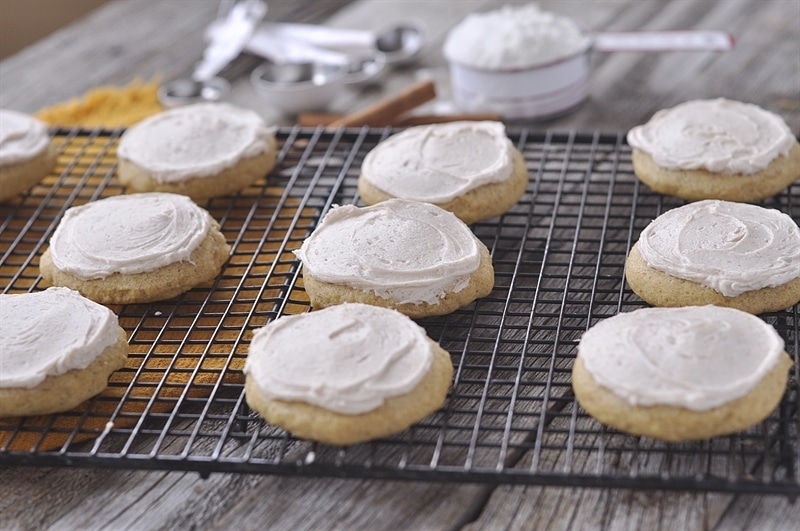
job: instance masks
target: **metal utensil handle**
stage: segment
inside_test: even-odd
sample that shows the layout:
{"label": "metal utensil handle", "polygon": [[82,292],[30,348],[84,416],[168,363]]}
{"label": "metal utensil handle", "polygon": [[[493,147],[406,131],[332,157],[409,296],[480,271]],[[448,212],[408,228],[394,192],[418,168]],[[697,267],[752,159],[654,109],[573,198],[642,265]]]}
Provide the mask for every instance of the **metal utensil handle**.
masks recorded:
{"label": "metal utensil handle", "polygon": [[643,52],[682,51],[724,51],[733,48],[735,42],[733,36],[727,32],[710,30],[711,31],[652,31],[630,32],[604,32],[593,35],[593,50],[603,52],[620,52],[624,51]]}
{"label": "metal utensil handle", "polygon": [[348,29],[336,28],[319,25],[292,23],[280,23],[269,22],[261,24],[257,31],[265,31],[278,38],[302,40],[306,43],[327,48],[365,48],[370,49],[374,48],[377,35],[373,32],[368,30]]}
{"label": "metal utensil handle", "polygon": [[242,52],[254,31],[267,12],[267,6],[262,0],[243,0],[232,7],[226,18],[216,25],[216,30],[204,52],[202,59],[193,72],[192,78],[198,81],[205,81],[214,77],[228,64]]}
{"label": "metal utensil handle", "polygon": [[303,40],[282,36],[272,31],[267,27],[260,27],[254,32],[249,40],[244,46],[244,50],[253,54],[259,55],[276,63],[307,62],[315,62],[339,65],[346,65],[351,60],[343,52],[325,48]]}

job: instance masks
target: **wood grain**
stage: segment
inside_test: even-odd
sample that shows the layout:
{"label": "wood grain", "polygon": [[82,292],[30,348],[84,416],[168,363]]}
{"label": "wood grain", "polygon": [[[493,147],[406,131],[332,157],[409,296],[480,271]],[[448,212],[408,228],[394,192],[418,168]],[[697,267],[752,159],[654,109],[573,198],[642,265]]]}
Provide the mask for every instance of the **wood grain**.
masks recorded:
{"label": "wood grain", "polygon": [[[0,487],[0,527],[11,529],[253,529],[555,529],[634,529],[795,530],[800,519],[800,504],[781,497],[768,496],[527,486],[498,486],[220,474],[202,480],[196,473],[89,469],[2,467]],[[590,30],[681,29],[725,29],[735,34],[736,47],[730,52],[592,54],[591,96],[572,113],[545,122],[524,124],[534,130],[562,130],[622,132],[648,119],[655,111],[689,99],[722,96],[755,103],[782,115],[796,135],[800,130],[800,4],[797,0],[643,1],[628,0],[540,1],[542,7],[573,17]],[[132,78],[177,77],[189,71],[202,49],[202,28],[216,13],[217,1],[173,2],[116,0],[82,20],[0,63],[0,106],[30,112],[77,96],[100,84],[126,85]],[[448,76],[440,47],[448,30],[469,12],[496,7],[508,2],[485,0],[456,1],[378,0],[310,2],[270,1],[268,19],[327,23],[336,27],[378,29],[393,20],[422,19],[427,27],[427,43],[415,68],[395,68],[380,86],[341,91],[328,111],[345,116],[425,78],[435,81],[437,98],[416,110],[422,114],[452,110]],[[268,114],[268,105],[256,97],[244,79],[236,83],[231,98]],[[522,467],[531,464],[533,455],[516,455]],[[276,123],[292,124],[292,117],[276,116]],[[579,453],[573,466],[584,466]]]}

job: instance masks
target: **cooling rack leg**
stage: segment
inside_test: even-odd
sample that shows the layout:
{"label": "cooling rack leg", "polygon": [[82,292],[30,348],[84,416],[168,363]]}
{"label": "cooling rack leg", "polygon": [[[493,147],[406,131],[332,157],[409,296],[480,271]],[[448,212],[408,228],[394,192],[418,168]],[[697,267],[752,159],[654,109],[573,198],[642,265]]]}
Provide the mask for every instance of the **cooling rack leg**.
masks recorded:
{"label": "cooling rack leg", "polygon": [[[796,464],[793,446],[791,443],[791,426],[794,410],[793,404],[788,401],[782,401],[778,408],[779,416],[779,424],[778,428],[779,434],[779,456],[780,461],[777,465],[785,468],[786,478],[789,482],[794,483],[796,477],[795,468]],[[795,503],[797,495],[787,494],[787,498],[791,503]]]}
{"label": "cooling rack leg", "polygon": [[238,416],[240,420],[233,421],[233,428],[243,433],[250,427],[250,423],[254,420],[252,420],[251,410],[244,400],[238,408]]}

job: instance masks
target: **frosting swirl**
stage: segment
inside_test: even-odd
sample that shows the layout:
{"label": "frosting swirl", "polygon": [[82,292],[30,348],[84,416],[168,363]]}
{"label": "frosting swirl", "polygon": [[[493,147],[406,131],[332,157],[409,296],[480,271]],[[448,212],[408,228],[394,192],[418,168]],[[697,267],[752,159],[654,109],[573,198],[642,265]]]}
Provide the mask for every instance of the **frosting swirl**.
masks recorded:
{"label": "frosting swirl", "polygon": [[423,328],[398,311],[357,303],[347,303],[317,311],[281,318],[256,331],[248,351],[244,372],[254,378],[260,391],[268,397],[290,401],[301,401],[343,414],[359,414],[379,408],[386,398],[411,392],[427,373],[433,362],[432,347]]}
{"label": "frosting swirl", "polygon": [[151,271],[176,262],[189,260],[192,253],[205,238],[212,224],[210,215],[186,196],[166,193],[143,193],[116,196],[68,209],[50,239],[50,251],[55,267],[84,280],[103,278],[115,273],[132,274]]}
{"label": "frosting swirl", "polygon": [[578,347],[578,355],[597,382],[632,405],[650,406],[659,405],[676,406],[698,411],[710,410],[745,395],[775,367],[784,348],[784,341],[772,327],[757,317],[736,309],[712,306],[675,308],[646,308],[614,316],[601,321],[584,333]]}
{"label": "frosting swirl", "polygon": [[48,376],[60,375],[74,369],[84,369],[108,347],[119,341],[117,316],[109,309],[82,296],[77,292],[63,287],[51,287],[44,291],[24,294],[0,295],[0,388],[31,388],[41,383]]}
{"label": "frosting swirl", "polygon": [[193,178],[212,176],[234,165],[243,158],[252,157],[269,151],[272,132],[257,113],[225,103],[207,103],[174,108],[144,119],[127,130],[121,138],[117,151],[118,158],[127,160],[148,171],[154,180],[160,183],[171,183],[184,181]]}
{"label": "frosting swirl", "polygon": [[499,122],[462,122],[428,125],[409,128],[385,140],[368,153],[364,160],[362,171],[364,178],[380,189],[392,196],[435,203],[443,203],[482,185],[507,180],[512,173],[514,147],[506,135],[504,125]]}
{"label": "frosting swirl", "polygon": [[734,297],[746,292],[785,284],[800,276],[800,229],[790,216],[779,211],[748,204],[713,200],[705,200],[687,204],[662,214],[643,230],[638,241],[638,249],[645,262],[651,267],[676,277],[696,282],[713,289],[728,297]]}
{"label": "frosting swirl", "polygon": [[471,276],[480,266],[480,243],[467,226],[454,215],[432,204],[398,199],[393,199],[368,207],[361,208],[351,205],[334,207],[295,253],[312,275],[321,281],[346,285],[374,293],[383,298],[392,298],[401,303],[435,303],[448,289],[457,293],[467,286]]}
{"label": "frosting swirl", "polygon": [[676,170],[705,169],[712,172],[730,174],[751,174],[766,168],[772,160],[782,155],[787,155],[796,141],[788,126],[781,117],[755,105],[720,98],[711,100],[695,100],[656,112],[647,123],[633,128],[628,132],[627,139],[630,145],[649,154],[655,163],[664,168]]}
{"label": "frosting swirl", "polygon": [[50,142],[47,125],[34,117],[14,111],[0,108],[0,164],[11,164],[26,161],[41,153],[46,149]]}

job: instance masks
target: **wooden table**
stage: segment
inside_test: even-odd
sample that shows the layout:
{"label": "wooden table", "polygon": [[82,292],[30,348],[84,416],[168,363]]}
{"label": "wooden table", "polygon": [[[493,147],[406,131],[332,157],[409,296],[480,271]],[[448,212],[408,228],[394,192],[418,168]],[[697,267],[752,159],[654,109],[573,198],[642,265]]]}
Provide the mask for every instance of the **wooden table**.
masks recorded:
{"label": "wooden table", "polygon": [[[345,529],[798,529],[800,504],[775,496],[463,484],[448,484],[375,480],[302,478],[219,473],[204,479],[191,472],[131,471],[5,467],[0,470],[0,528],[107,529],[196,528]],[[782,115],[796,134],[800,131],[800,6],[799,0],[643,1],[568,1],[540,2],[543,7],[572,17],[593,30],[725,29],[736,37],[736,48],[729,52],[593,54],[590,96],[575,112],[551,121],[525,124],[533,130],[623,132],[649,118],[656,110],[690,99],[722,96],[754,103]],[[77,96],[100,84],[127,84],[134,76],[172,78],[187,73],[200,54],[203,28],[215,15],[217,2],[163,2],[118,0],[0,63],[0,106],[30,112]],[[421,19],[428,29],[426,47],[414,67],[394,70],[379,89],[342,91],[329,111],[346,114],[401,90],[417,79],[430,78],[437,83],[438,100],[427,108],[432,111],[448,104],[449,86],[440,46],[447,31],[469,12],[506,3],[487,1],[398,1],[365,0],[313,2],[270,1],[269,19],[321,23],[337,27],[378,29],[393,19]],[[254,95],[245,81],[235,84],[231,100],[267,113],[273,112]],[[279,124],[291,123],[292,118],[272,115]]]}

